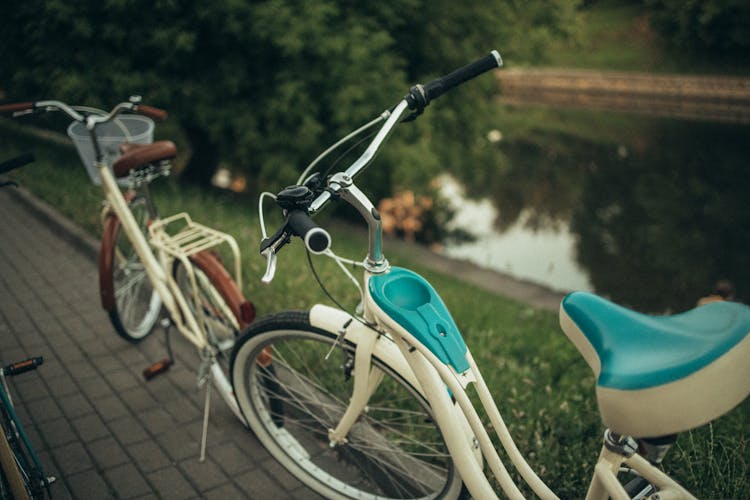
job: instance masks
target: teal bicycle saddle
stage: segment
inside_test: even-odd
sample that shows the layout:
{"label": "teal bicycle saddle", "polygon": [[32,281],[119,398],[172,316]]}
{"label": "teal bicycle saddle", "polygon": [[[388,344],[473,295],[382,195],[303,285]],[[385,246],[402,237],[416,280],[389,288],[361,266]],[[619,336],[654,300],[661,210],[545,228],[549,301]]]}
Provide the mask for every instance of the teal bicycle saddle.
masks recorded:
{"label": "teal bicycle saddle", "polygon": [[591,293],[573,292],[562,301],[560,312],[561,327],[578,348],[597,377],[597,399],[605,423],[616,432],[643,437],[651,437],[674,433],[700,425],[724,413],[741,402],[750,392],[750,308],[739,303],[715,302],[672,316],[653,316],[639,313],[617,305]]}

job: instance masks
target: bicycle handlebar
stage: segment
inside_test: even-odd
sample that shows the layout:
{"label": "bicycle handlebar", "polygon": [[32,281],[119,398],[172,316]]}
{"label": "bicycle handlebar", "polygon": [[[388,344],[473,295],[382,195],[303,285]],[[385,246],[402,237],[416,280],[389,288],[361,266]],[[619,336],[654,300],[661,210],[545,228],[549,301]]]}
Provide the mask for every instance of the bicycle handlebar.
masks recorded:
{"label": "bicycle handlebar", "polygon": [[118,104],[108,113],[101,116],[95,115],[84,116],[76,110],[76,106],[72,106],[60,101],[50,100],[31,102],[9,103],[11,104],[0,105],[0,113],[11,113],[15,116],[41,111],[49,111],[58,110],[65,113],[74,120],[80,122],[85,123],[89,126],[94,127],[99,124],[110,121],[123,111],[129,111],[153,118],[159,120],[163,120],[168,117],[168,113],[164,110],[151,106],[139,104],[135,98],[129,102],[123,102]]}
{"label": "bicycle handlebar", "polygon": [[168,112],[162,109],[151,106],[141,104],[137,104],[133,109],[134,112],[154,119],[162,121],[168,118]]}
{"label": "bicycle handlebar", "polygon": [[[449,90],[492,69],[502,66],[502,58],[495,49],[489,55],[423,85],[414,85],[408,93],[391,111],[387,111],[381,116],[387,119],[362,155],[349,166],[346,171],[333,175],[328,181],[328,187],[317,191],[317,196],[305,186],[291,186],[282,191],[277,198],[277,203],[287,214],[286,221],[273,236],[262,239],[260,251],[267,260],[267,269],[262,281],[268,284],[274,277],[276,266],[276,254],[290,239],[292,235],[300,236],[305,242],[306,247],[313,253],[323,253],[329,248],[331,240],[330,235],[311,220],[310,215],[318,212],[341,191],[352,185],[352,179],[372,162],[377,152],[406,112],[411,109],[418,116],[430,102]],[[290,200],[289,193],[294,199]]]}
{"label": "bicycle handlebar", "polygon": [[21,102],[17,103],[13,103],[2,105],[0,105],[0,113],[12,113],[29,110],[33,110],[34,104],[33,102]]}

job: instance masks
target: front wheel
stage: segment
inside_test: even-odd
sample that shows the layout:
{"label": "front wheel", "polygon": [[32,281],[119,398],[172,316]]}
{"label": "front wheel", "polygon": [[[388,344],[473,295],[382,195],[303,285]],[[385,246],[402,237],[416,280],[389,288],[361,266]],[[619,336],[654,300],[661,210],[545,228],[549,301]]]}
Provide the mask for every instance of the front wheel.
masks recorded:
{"label": "front wheel", "polygon": [[380,359],[373,358],[373,366],[384,373],[384,377],[370,399],[366,410],[348,434],[346,443],[331,447],[327,433],[337,425],[352,394],[355,345],[347,341],[336,343],[337,334],[310,326],[308,312],[284,312],[255,323],[237,342],[231,360],[232,384],[241,410],[249,426],[270,453],[288,470],[309,487],[326,497],[387,498],[411,498],[456,497],[461,489],[461,482],[438,428],[432,418],[427,403],[411,385]]}
{"label": "front wheel", "polygon": [[[105,221],[99,259],[99,271],[100,293],[103,308],[108,312],[112,325],[118,334],[129,342],[138,342],[150,334],[159,316],[162,304],[160,296],[154,289],[142,263],[116,215],[110,214]],[[136,197],[129,202],[129,207],[142,233],[147,236],[150,218],[144,198]]]}

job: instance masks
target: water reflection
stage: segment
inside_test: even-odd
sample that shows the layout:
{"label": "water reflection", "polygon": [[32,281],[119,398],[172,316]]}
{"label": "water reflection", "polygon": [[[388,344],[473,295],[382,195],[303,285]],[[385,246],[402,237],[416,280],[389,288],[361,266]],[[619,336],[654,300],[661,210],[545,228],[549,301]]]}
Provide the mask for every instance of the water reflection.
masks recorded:
{"label": "water reflection", "polygon": [[[680,311],[693,306],[699,297],[710,292],[717,280],[727,278],[734,282],[740,299],[750,290],[749,234],[750,208],[747,201],[750,190],[748,170],[750,127],[644,119],[639,134],[624,142],[582,140],[563,134],[542,134],[499,143],[494,175],[483,175],[484,183],[460,178],[472,193],[490,198],[495,211],[496,236],[507,241],[509,237],[519,245],[516,252],[537,263],[540,271],[550,266],[546,252],[559,255],[552,268],[580,266],[578,286],[561,280],[552,273],[541,272],[542,278],[517,273],[521,260],[510,261],[511,249],[489,248],[486,239],[479,238],[472,258],[481,264],[488,265],[559,289],[592,288],[620,303],[648,312]],[[543,235],[542,239],[519,238],[519,228],[525,228],[528,235]],[[454,255],[467,249],[449,248]],[[549,235],[563,235],[557,241]]]}

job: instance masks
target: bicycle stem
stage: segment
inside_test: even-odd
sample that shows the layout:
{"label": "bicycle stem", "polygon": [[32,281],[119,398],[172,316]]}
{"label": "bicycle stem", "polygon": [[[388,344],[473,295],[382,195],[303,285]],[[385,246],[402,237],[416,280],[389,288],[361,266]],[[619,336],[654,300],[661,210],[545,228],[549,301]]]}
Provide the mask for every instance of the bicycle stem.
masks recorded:
{"label": "bicycle stem", "polygon": [[331,183],[336,183],[340,188],[339,193],[342,199],[355,208],[362,216],[366,221],[368,225],[369,241],[368,254],[364,263],[365,269],[374,274],[382,273],[388,269],[388,262],[385,258],[382,249],[382,221],[379,213],[372,203],[367,197],[353,182],[353,180],[345,173],[341,172],[334,175],[331,179]]}

